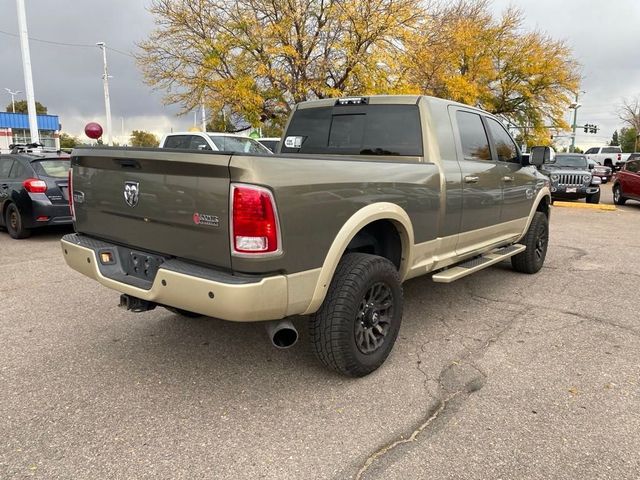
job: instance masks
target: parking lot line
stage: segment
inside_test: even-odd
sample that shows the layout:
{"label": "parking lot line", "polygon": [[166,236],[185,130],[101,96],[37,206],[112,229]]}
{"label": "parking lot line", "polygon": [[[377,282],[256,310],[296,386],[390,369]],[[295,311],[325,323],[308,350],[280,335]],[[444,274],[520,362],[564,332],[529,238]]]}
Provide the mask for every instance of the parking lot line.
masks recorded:
{"label": "parking lot line", "polygon": [[590,209],[610,211],[615,211],[617,206],[608,204],[593,204],[573,202],[556,201],[552,204],[557,207],[564,207],[575,208]]}

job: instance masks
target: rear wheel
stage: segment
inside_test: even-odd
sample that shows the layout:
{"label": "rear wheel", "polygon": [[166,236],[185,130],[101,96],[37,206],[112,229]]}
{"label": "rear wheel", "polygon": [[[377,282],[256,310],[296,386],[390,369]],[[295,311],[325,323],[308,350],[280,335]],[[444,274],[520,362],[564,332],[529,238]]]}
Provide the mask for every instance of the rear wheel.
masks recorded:
{"label": "rear wheel", "polygon": [[622,195],[622,190],[619,184],[614,184],[612,191],[613,191],[613,195],[614,203],[618,205],[623,205],[625,204],[627,199]]}
{"label": "rear wheel", "polygon": [[541,212],[536,212],[528,230],[521,242],[526,246],[526,250],[516,255],[511,258],[512,266],[518,272],[530,274],[537,273],[543,266],[546,256],[548,244],[549,233],[547,216]]}
{"label": "rear wheel", "polygon": [[387,258],[361,253],[352,253],[344,256],[339,263],[322,306],[310,319],[310,334],[313,348],[317,357],[325,366],[342,374],[355,377],[364,376],[372,372],[382,365],[393,348],[401,324],[403,304],[402,289],[398,272],[393,264]]}
{"label": "rear wheel", "polygon": [[11,203],[7,208],[5,214],[5,224],[9,234],[12,238],[17,239],[23,239],[28,237],[31,235],[31,231],[24,226],[23,218],[15,204]]}
{"label": "rear wheel", "polygon": [[600,190],[598,190],[598,192],[586,196],[586,203],[594,204],[598,204],[600,200]]}

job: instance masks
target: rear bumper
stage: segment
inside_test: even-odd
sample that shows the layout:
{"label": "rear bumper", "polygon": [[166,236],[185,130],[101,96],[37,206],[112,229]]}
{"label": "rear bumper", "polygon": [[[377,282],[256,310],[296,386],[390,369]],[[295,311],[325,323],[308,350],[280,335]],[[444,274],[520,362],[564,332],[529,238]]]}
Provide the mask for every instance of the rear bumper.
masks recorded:
{"label": "rear bumper", "polygon": [[238,278],[231,274],[223,274],[217,270],[194,266],[190,270],[182,261],[179,269],[170,266],[168,261],[166,267],[160,266],[149,289],[142,288],[109,278],[103,274],[100,268],[98,252],[106,243],[89,239],[83,242],[78,239],[87,238],[73,234],[62,237],[61,246],[65,260],[71,268],[118,292],[162,305],[170,306],[221,319],[240,322],[273,320],[303,313],[309,305],[320,273],[320,269],[311,270],[288,275],[276,275],[250,279],[251,281],[238,283]]}
{"label": "rear bumper", "polygon": [[[25,227],[30,228],[34,228],[43,226],[58,225],[65,225],[73,223],[69,205],[67,204],[53,204],[42,194],[45,199],[33,198],[37,195],[31,194],[31,212],[26,212],[25,219]],[[39,217],[43,220],[38,221]],[[42,219],[46,216],[46,220]]]}

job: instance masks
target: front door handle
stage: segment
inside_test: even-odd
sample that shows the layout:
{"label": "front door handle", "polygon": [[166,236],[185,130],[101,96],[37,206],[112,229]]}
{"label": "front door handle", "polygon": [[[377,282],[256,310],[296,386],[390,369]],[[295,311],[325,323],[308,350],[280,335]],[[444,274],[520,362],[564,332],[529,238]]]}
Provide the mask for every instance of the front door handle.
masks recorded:
{"label": "front door handle", "polygon": [[514,177],[512,176],[503,176],[502,179],[505,182],[510,182],[514,181]]}
{"label": "front door handle", "polygon": [[465,176],[464,179],[465,183],[476,183],[479,181],[479,177],[477,176]]}

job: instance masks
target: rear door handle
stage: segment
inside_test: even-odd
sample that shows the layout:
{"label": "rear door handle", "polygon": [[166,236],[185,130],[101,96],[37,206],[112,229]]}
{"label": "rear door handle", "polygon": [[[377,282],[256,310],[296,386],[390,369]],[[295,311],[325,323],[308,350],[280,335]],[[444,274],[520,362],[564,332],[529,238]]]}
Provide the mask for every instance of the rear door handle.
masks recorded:
{"label": "rear door handle", "polygon": [[464,179],[465,183],[476,183],[479,181],[479,177],[477,176],[465,176]]}
{"label": "rear door handle", "polygon": [[510,182],[514,181],[514,177],[512,176],[503,176],[502,179],[505,182]]}

